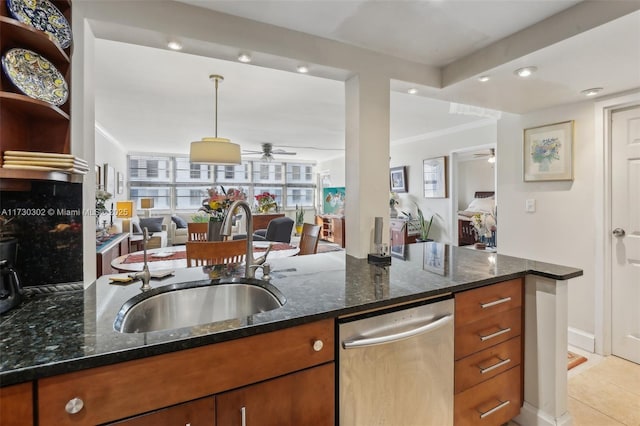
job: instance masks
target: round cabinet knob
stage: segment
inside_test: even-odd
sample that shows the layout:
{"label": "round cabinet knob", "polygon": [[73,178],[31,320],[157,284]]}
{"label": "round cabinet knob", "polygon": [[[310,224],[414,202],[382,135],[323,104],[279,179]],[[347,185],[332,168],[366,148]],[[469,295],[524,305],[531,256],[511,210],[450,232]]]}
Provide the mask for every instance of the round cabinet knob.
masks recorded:
{"label": "round cabinet knob", "polygon": [[612,232],[615,237],[624,237],[625,235],[625,230],[621,228],[617,228],[612,231]]}
{"label": "round cabinet knob", "polygon": [[324,345],[322,340],[315,340],[313,344],[313,350],[317,352],[321,351]]}
{"label": "round cabinet knob", "polygon": [[75,414],[79,412],[83,409],[84,403],[82,399],[81,398],[75,397],[68,401],[65,407],[65,411],[70,414]]}

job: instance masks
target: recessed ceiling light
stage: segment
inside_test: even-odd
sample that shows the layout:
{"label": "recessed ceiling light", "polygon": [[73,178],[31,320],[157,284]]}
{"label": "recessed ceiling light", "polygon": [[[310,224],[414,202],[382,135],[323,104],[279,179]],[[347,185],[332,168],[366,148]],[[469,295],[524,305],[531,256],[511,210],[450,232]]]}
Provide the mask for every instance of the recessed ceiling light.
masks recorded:
{"label": "recessed ceiling light", "polygon": [[177,41],[173,40],[174,41],[169,41],[167,45],[168,47],[169,48],[173,50],[182,50],[183,46],[181,42]]}
{"label": "recessed ceiling light", "polygon": [[520,77],[521,77],[525,78],[530,76],[535,72],[537,71],[537,67],[533,66],[528,66],[530,67],[524,67],[517,70],[513,72]]}
{"label": "recessed ceiling light", "polygon": [[485,75],[478,77],[478,81],[481,82],[486,82],[490,80],[490,76],[486,75]]}
{"label": "recessed ceiling light", "polygon": [[297,71],[300,73],[308,73],[309,69],[308,67],[304,65],[301,65],[297,67]]}
{"label": "recessed ceiling light", "polygon": [[412,95],[417,93],[419,91],[415,88],[411,88],[407,90],[407,93],[412,94]]}
{"label": "recessed ceiling light", "polygon": [[252,59],[250,55],[247,53],[242,53],[237,57],[238,61],[245,63],[250,63]]}
{"label": "recessed ceiling light", "polygon": [[604,88],[598,87],[594,88],[592,88],[581,91],[582,94],[589,97],[594,96],[595,96],[600,93],[603,89]]}

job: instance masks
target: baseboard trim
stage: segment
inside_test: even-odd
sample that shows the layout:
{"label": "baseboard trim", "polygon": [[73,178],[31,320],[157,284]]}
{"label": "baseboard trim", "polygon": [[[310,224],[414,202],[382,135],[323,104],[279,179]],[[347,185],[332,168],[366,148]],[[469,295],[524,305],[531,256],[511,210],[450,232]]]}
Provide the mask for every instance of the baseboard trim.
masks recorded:
{"label": "baseboard trim", "polygon": [[562,416],[555,418],[539,410],[535,407],[525,401],[519,415],[514,419],[519,425],[526,426],[571,426],[573,423],[573,419],[569,412],[565,412]]}
{"label": "baseboard trim", "polygon": [[569,345],[583,350],[591,353],[595,353],[595,337],[593,334],[585,332],[585,331],[570,327],[568,327],[568,343]]}

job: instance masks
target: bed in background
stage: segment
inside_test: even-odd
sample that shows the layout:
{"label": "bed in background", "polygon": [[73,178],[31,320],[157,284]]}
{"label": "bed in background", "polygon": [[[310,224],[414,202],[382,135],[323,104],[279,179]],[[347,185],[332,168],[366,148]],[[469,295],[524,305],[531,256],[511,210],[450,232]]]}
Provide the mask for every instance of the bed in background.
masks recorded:
{"label": "bed in background", "polygon": [[[494,191],[477,191],[474,195],[474,199],[464,211],[458,211],[458,246],[471,245],[477,242],[477,240],[471,220],[474,213],[490,213],[495,205]],[[493,203],[488,200],[493,199]]]}

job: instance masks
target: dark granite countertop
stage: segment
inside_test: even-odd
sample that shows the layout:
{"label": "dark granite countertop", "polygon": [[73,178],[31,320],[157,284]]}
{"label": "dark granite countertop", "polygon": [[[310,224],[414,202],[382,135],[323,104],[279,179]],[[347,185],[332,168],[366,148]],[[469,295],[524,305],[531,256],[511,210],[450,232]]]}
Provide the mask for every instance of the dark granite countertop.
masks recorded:
{"label": "dark granite countertop", "polygon": [[[287,303],[281,308],[244,318],[166,331],[124,334],[114,331],[113,324],[117,312],[124,302],[140,292],[138,282],[126,286],[110,284],[108,277],[102,277],[82,291],[59,293],[29,297],[20,307],[0,316],[0,387],[49,376],[225,341],[355,312],[408,302],[421,298],[455,292],[533,274],[556,280],[565,280],[583,275],[581,270],[497,254],[434,243],[421,243],[406,246],[406,259],[392,258],[392,266],[384,268],[368,264],[366,259],[357,259],[339,252],[272,260],[272,284],[287,297]],[[200,267],[177,270],[175,276],[151,283],[154,287],[180,282],[209,280]]]}

